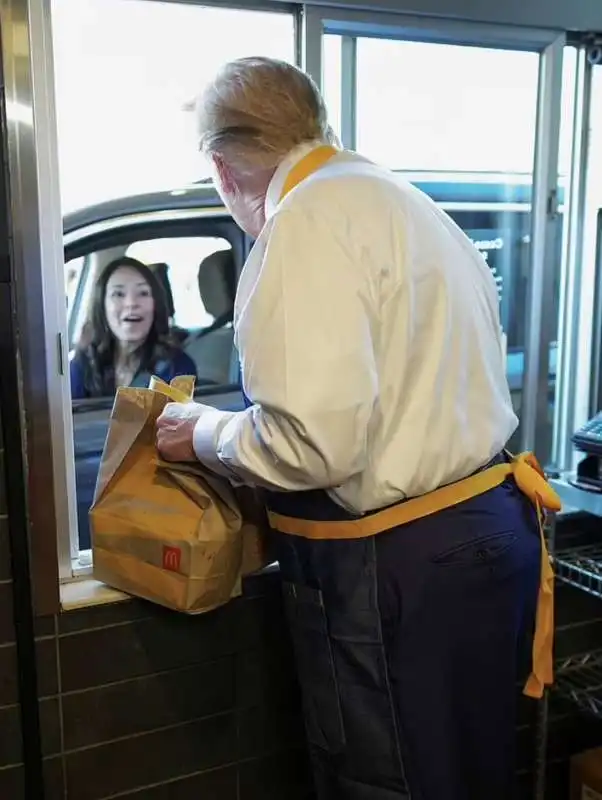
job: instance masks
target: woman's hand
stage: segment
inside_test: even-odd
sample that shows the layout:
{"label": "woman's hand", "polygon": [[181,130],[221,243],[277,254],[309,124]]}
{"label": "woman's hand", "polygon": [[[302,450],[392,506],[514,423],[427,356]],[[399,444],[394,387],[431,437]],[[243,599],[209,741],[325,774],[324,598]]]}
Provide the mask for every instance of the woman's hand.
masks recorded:
{"label": "woman's hand", "polygon": [[164,460],[174,462],[189,462],[197,460],[193,445],[193,436],[196,423],[205,411],[206,405],[192,403],[168,403],[157,421],[157,431],[156,442],[158,451]]}

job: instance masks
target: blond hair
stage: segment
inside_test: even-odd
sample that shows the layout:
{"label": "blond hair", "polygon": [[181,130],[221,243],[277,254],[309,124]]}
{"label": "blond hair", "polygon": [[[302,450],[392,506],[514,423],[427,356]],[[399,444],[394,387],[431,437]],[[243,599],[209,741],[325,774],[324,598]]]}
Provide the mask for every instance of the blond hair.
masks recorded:
{"label": "blond hair", "polygon": [[328,122],[325,103],[314,81],[300,69],[284,61],[263,57],[248,57],[229,62],[224,66],[196,102],[199,143],[203,152],[224,154],[243,171],[275,167],[284,156],[296,146],[306,141],[321,140],[335,143],[336,138]]}

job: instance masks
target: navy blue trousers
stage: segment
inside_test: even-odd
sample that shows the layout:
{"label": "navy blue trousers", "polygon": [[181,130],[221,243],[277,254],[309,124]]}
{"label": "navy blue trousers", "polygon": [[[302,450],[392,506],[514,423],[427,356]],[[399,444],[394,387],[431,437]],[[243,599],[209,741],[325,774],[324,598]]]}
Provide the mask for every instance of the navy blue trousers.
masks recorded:
{"label": "navy blue trousers", "polygon": [[[534,511],[510,479],[496,489],[450,509],[366,539],[321,541],[274,533],[303,698],[306,727],[318,800],[509,800],[514,797],[515,708],[520,682],[528,674],[540,569],[540,541]],[[272,494],[268,504],[275,511],[297,517],[331,519],[345,515],[323,493]]]}

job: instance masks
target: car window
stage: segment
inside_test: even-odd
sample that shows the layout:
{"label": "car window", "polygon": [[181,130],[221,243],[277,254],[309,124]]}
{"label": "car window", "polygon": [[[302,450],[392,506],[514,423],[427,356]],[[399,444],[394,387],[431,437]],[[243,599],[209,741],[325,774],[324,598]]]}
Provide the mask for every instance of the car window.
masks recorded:
{"label": "car window", "polygon": [[[233,334],[232,321],[237,272],[233,247],[226,237],[174,235],[125,241],[87,253],[84,257],[79,256],[67,262],[65,275],[70,276],[79,266],[78,279],[72,277],[71,282],[77,286],[76,291],[70,286],[70,297],[77,291],[78,303],[71,308],[70,330],[72,334],[70,345],[70,360],[75,359],[78,350],[89,345],[92,330],[88,321],[94,300],[94,288],[104,269],[116,258],[123,256],[135,258],[151,268],[164,292],[170,325],[170,339],[177,351],[192,360],[196,368],[198,387],[223,386],[237,381],[233,355]],[[82,399],[81,392],[74,389],[75,382],[72,368],[72,387],[75,401]]]}
{"label": "car window", "polygon": [[205,258],[218,251],[227,251],[232,248],[227,240],[217,237],[172,237],[133,242],[126,250],[126,255],[137,259],[149,265],[154,266],[157,273],[166,273],[160,277],[165,289],[169,285],[171,318],[172,325],[190,332],[204,328],[214,322],[215,317],[206,307],[206,299],[202,297],[199,286],[199,271]]}
{"label": "car window", "polygon": [[84,255],[68,261],[65,265],[65,280],[66,298],[68,316],[72,308],[84,265],[85,259]]}

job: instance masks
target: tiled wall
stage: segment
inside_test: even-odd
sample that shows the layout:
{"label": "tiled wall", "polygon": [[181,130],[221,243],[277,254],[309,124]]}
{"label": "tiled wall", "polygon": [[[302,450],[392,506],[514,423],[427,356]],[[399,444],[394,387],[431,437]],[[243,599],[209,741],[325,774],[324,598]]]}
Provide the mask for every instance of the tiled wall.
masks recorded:
{"label": "tiled wall", "polygon": [[[213,800],[305,800],[311,796],[298,694],[276,581],[264,576],[249,585],[246,596],[215,612],[192,619],[137,601],[73,612],[39,621],[37,647],[42,740],[45,757],[46,800],[97,800],[116,797],[154,800],[204,797]],[[19,767],[0,771],[0,799],[13,800],[24,798]],[[18,729],[17,717],[13,715],[8,729],[0,717],[0,739],[6,739],[0,754],[4,762],[18,762],[18,750],[10,744],[9,730]]]}
{"label": "tiled wall", "polygon": [[[0,765],[22,763],[22,746],[20,728],[20,717],[18,679],[18,666],[13,619],[12,587],[9,540],[4,500],[3,496],[0,508]],[[5,782],[8,772],[0,769],[0,798],[11,798],[12,778]],[[0,474],[0,485],[4,485],[3,474]]]}

